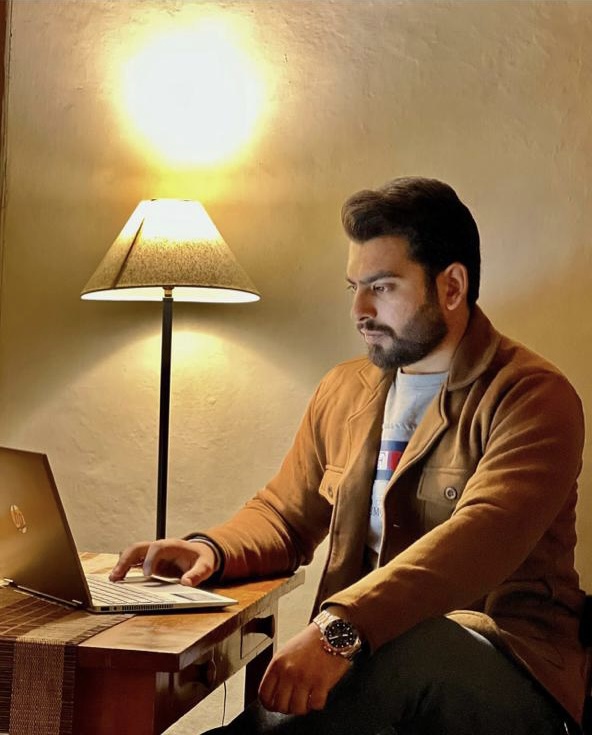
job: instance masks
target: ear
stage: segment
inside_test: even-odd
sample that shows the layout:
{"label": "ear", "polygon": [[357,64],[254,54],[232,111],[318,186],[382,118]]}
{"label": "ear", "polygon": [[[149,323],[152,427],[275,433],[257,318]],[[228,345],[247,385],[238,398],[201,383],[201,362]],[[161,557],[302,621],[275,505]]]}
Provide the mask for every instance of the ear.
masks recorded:
{"label": "ear", "polygon": [[464,304],[466,304],[468,287],[468,273],[466,267],[462,264],[458,262],[454,262],[438,274],[437,279],[440,302],[443,308],[449,311],[454,311]]}

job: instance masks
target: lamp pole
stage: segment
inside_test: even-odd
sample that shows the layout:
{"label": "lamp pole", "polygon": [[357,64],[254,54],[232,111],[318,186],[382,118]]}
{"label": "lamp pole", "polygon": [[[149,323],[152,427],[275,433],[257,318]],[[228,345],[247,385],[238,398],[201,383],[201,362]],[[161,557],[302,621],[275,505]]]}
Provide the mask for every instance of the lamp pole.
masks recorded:
{"label": "lamp pole", "polygon": [[161,357],[160,405],[158,453],[157,498],[156,531],[156,539],[166,538],[167,492],[170,397],[171,369],[171,354],[173,307],[172,287],[165,287],[162,303],[162,334]]}

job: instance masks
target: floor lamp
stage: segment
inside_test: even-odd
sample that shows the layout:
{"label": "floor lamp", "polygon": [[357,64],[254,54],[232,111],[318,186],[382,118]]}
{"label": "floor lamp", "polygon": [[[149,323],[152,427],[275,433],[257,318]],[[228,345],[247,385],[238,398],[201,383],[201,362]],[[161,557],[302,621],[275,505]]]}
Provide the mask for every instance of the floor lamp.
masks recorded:
{"label": "floor lamp", "polygon": [[162,300],[162,332],[157,494],[156,538],[164,538],[166,533],[168,459],[173,301],[185,301],[215,303],[239,303],[259,300],[259,294],[248,276],[238,263],[202,205],[196,201],[169,199],[155,199],[140,202],[81,293],[83,300]]}

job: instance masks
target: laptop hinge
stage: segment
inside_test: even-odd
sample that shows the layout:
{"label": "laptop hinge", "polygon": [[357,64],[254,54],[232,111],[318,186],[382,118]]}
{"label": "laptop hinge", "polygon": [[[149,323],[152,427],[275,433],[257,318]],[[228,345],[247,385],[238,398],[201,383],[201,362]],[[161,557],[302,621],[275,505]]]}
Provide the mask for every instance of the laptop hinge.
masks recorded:
{"label": "laptop hinge", "polygon": [[77,608],[81,606],[84,607],[84,604],[75,600],[70,601],[37,591],[22,585],[12,582],[14,588],[22,592],[24,592],[38,598],[55,602],[59,604]]}

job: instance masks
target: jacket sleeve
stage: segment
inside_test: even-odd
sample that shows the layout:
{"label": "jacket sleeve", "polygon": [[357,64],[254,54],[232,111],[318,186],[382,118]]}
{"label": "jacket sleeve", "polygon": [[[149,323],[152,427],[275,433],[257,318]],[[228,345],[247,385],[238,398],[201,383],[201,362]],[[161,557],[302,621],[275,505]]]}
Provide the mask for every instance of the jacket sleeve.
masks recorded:
{"label": "jacket sleeve", "polygon": [[323,388],[322,383],[313,396],[295,437],[293,444],[275,477],[237,512],[228,522],[208,530],[205,534],[216,543],[223,556],[222,579],[233,579],[291,572],[311,560],[315,549],[327,534],[331,515],[331,507],[318,491],[325,468],[323,444],[316,432],[314,415],[317,399]]}
{"label": "jacket sleeve", "polygon": [[[451,518],[431,530],[388,563],[324,602],[346,606],[349,618],[360,630],[374,649],[423,621],[473,604],[517,572],[539,544],[546,548],[542,540],[564,507],[574,503],[577,477],[580,471],[584,437],[583,414],[579,397],[562,375],[542,371],[521,378],[503,395],[495,410],[483,454]],[[537,570],[524,565],[525,574],[536,574]],[[557,543],[551,531],[547,537],[547,544]],[[553,555],[544,553],[542,558],[551,559]]]}

